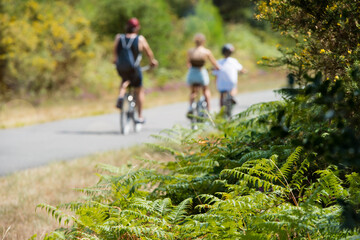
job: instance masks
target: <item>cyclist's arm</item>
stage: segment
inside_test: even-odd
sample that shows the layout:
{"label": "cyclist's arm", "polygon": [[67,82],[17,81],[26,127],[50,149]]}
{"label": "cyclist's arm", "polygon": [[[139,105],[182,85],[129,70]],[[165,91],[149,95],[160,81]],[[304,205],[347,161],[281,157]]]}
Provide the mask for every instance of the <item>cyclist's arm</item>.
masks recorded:
{"label": "cyclist's arm", "polygon": [[212,64],[215,68],[217,70],[221,69],[220,68],[220,67],[215,58],[210,50],[208,50],[208,58]]}
{"label": "cyclist's arm", "polygon": [[191,53],[192,50],[190,49],[187,53],[187,67],[190,68],[191,66],[191,61],[190,63],[191,55],[190,57]]}
{"label": "cyclist's arm", "polygon": [[139,37],[139,49],[140,51],[144,51],[148,58],[151,66],[156,66],[158,65],[158,61],[154,58],[154,55],[146,39],[141,34]]}
{"label": "cyclist's arm", "polygon": [[115,64],[117,60],[118,56],[117,55],[117,46],[119,42],[120,36],[120,34],[117,34],[115,37],[114,45],[113,54],[114,55],[113,62]]}
{"label": "cyclist's arm", "polygon": [[247,69],[243,68],[239,71],[239,73],[246,74],[248,72]]}

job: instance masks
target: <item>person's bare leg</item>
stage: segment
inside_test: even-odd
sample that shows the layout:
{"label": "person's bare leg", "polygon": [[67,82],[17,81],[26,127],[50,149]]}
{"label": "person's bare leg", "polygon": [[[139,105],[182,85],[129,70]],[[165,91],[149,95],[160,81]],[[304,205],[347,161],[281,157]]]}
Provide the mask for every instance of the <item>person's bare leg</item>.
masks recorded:
{"label": "person's bare leg", "polygon": [[205,101],[207,102],[207,110],[210,111],[210,105],[211,93],[209,88],[207,87],[209,86],[203,86],[203,93],[205,97]]}
{"label": "person's bare leg", "polygon": [[123,98],[126,92],[127,87],[129,86],[130,82],[129,80],[122,82],[121,87],[120,85],[119,96],[121,98]]}
{"label": "person's bare leg", "polygon": [[123,99],[125,95],[127,87],[129,86],[130,82],[131,81],[125,81],[121,83],[120,87],[119,94],[118,98],[116,102],[116,107],[120,109],[122,109],[123,103]]}
{"label": "person's bare leg", "polygon": [[137,102],[137,107],[139,120],[144,120],[143,116],[142,115],[142,110],[145,97],[145,92],[143,87],[139,87],[135,89],[136,98]]}
{"label": "person's bare leg", "polygon": [[224,104],[224,100],[225,92],[221,92],[220,95],[220,109]]}
{"label": "person's bare leg", "polygon": [[236,104],[235,96],[237,93],[237,87],[234,87],[230,92],[230,96],[231,94],[233,104]]}
{"label": "person's bare leg", "polygon": [[234,97],[237,93],[237,87],[235,87],[230,91],[230,95]]}
{"label": "person's bare leg", "polygon": [[194,101],[196,97],[198,92],[198,88],[195,86],[191,86],[190,89],[191,90],[190,97],[190,107]]}

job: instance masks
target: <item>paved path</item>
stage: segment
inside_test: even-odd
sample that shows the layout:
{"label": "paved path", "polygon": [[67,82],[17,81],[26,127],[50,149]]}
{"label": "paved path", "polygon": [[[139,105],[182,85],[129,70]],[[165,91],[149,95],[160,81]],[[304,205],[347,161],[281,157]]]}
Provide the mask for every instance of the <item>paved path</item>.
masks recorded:
{"label": "paved path", "polygon": [[[119,118],[118,114],[110,114],[98,116],[64,120],[20,128],[0,130],[0,176],[24,169],[36,167],[55,161],[68,160],[100,152],[124,148],[145,142],[152,141],[150,135],[156,133],[165,128],[170,128],[176,124],[180,124],[184,126],[189,125],[189,121],[184,117],[189,105],[185,102],[148,109],[143,112],[147,121],[140,133],[134,133],[124,136],[119,134]],[[242,111],[254,103],[270,101],[278,99],[272,91],[260,91],[262,92],[247,93],[236,96],[238,103],[234,109],[234,113]],[[214,99],[212,102],[213,109],[218,111],[218,100]]]}

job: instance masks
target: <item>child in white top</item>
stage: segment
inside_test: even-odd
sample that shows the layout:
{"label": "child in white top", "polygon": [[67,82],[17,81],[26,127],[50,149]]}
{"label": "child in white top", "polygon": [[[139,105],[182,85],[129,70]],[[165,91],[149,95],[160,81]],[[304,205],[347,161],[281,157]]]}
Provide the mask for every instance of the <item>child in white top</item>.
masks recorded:
{"label": "child in white top", "polygon": [[[227,43],[222,48],[222,53],[224,56],[224,58],[217,61],[220,66],[220,70],[214,70],[213,73],[216,77],[216,83],[218,91],[221,93],[220,100],[220,107],[224,106],[223,105],[223,101],[226,92],[230,92],[230,95],[233,97],[236,95],[237,91],[238,73],[245,73],[246,71],[240,63],[234,58],[230,56],[235,50],[232,44]],[[233,99],[234,104],[237,102]]]}

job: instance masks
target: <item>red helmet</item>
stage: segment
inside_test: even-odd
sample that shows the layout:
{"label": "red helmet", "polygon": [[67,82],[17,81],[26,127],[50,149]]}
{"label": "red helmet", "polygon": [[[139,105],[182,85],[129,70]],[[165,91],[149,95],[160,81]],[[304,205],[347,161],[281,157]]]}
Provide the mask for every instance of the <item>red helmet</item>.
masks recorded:
{"label": "red helmet", "polygon": [[129,19],[127,23],[128,27],[134,28],[140,26],[140,23],[138,19],[136,18],[132,18],[130,19]]}

